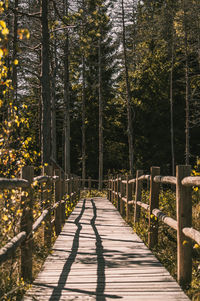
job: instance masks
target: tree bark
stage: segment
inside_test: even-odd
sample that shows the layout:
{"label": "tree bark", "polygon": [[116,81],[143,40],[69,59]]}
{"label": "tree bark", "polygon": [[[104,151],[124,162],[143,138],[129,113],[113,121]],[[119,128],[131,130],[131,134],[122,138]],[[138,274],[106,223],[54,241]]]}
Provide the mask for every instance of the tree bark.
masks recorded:
{"label": "tree bark", "polygon": [[99,190],[102,190],[103,176],[103,106],[102,87],[102,63],[101,42],[101,38],[99,38],[98,44],[98,67],[99,71],[98,78],[99,83],[98,84],[99,92],[98,90],[99,96]]}
{"label": "tree bark", "polygon": [[133,169],[134,155],[133,150],[134,152],[133,141],[133,130],[132,121],[131,102],[131,95],[129,78],[129,74],[127,58],[126,41],[126,37],[125,18],[124,6],[124,2],[123,0],[121,1],[122,15],[122,41],[124,60],[125,77],[126,87],[126,92],[127,112],[127,120],[128,124],[127,129],[128,134],[129,154],[129,163],[130,175],[133,175]]}
{"label": "tree bark", "polygon": [[[86,107],[85,90],[85,57],[83,54],[82,59],[82,179],[85,179],[86,177],[86,128],[85,124],[86,118]],[[85,180],[83,180],[83,187],[85,187]]]}
{"label": "tree bark", "polygon": [[[58,68],[57,57],[57,45],[55,40],[54,47],[54,57],[55,63],[52,62],[52,97],[51,116],[51,131],[52,143],[51,141],[52,147],[52,151],[51,155],[52,157],[55,161],[57,160],[56,145],[56,92],[55,94],[56,88],[56,76]],[[56,36],[56,33],[55,34]]]}
{"label": "tree bark", "polygon": [[[18,26],[18,9],[19,1],[17,0],[15,0],[14,7],[15,11],[14,9],[13,29],[13,58],[12,56],[13,63],[17,57],[17,38],[18,32],[17,34]],[[17,101],[17,65],[13,64],[12,78],[13,94],[13,98],[15,104]]]}
{"label": "tree bark", "polygon": [[188,47],[188,40],[187,25],[186,8],[186,3],[184,0],[184,38],[185,56],[185,109],[186,113],[185,122],[185,162],[186,165],[189,165],[190,158],[189,131],[189,66]]}
{"label": "tree bark", "polygon": [[41,65],[41,99],[42,109],[41,132],[41,158],[42,164],[46,163],[50,163],[51,149],[51,99],[50,84],[50,80],[49,45],[49,39],[48,16],[48,6],[49,0],[42,0],[41,11],[41,20],[42,38],[42,42]]}
{"label": "tree bark", "polygon": [[173,80],[174,62],[174,36],[172,33],[173,37],[172,35],[171,55],[171,62],[170,79],[170,123],[171,141],[171,156],[172,172],[173,177],[175,174],[175,162],[174,145],[174,132],[173,115]]}
{"label": "tree bark", "polygon": [[[64,49],[64,102],[65,106],[64,125],[64,168],[66,173],[69,174],[71,169],[70,166],[70,104],[69,85],[69,37],[68,28],[67,30]],[[66,3],[66,15],[68,15],[68,0]]]}

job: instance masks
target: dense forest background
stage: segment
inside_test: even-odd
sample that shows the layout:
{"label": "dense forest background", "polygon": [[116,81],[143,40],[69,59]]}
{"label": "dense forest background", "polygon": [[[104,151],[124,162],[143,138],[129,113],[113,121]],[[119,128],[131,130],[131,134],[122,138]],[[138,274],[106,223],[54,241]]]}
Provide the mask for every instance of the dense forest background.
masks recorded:
{"label": "dense forest background", "polygon": [[0,161],[2,174],[15,176],[23,164],[35,165],[56,162],[68,173],[73,173],[85,177],[101,178],[109,172],[129,171],[133,174],[136,169],[148,170],[151,165],[161,166],[162,174],[174,174],[174,165],[179,164],[194,164],[200,153],[199,131],[200,119],[200,0],[147,0],[142,1],[130,0],[79,0],[75,1],[67,0],[12,0],[0,2],[1,21],[0,25],[1,35],[1,66],[0,114],[1,126],[0,135],[1,157]]}

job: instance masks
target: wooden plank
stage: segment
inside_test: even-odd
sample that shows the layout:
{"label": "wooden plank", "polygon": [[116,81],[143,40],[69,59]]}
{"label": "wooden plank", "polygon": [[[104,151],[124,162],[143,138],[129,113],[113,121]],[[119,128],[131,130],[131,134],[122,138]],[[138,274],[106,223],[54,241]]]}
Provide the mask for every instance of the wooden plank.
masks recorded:
{"label": "wooden plank", "polygon": [[80,201],[64,226],[53,248],[52,253],[48,257],[41,271],[35,280],[32,287],[24,297],[23,301],[36,300],[50,300],[54,301],[61,300],[111,300],[115,299],[130,300],[136,301],[137,300],[189,300],[187,296],[183,293],[180,287],[140,239],[124,221],[113,205],[107,200],[103,198],[94,198]]}

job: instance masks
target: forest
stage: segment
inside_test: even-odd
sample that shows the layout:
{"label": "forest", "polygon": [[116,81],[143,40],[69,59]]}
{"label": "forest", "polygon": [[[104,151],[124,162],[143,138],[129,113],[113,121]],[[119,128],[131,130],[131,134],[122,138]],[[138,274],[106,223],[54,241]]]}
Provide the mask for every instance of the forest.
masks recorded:
{"label": "forest", "polygon": [[133,175],[137,169],[147,170],[151,166],[160,166],[163,174],[173,174],[177,164],[196,164],[199,155],[200,97],[200,4],[199,0],[146,0],[142,1],[130,0],[80,0],[74,1],[66,0],[60,1],[50,0],[6,0],[0,2],[1,60],[0,122],[1,176],[16,176],[23,165],[39,166],[45,163],[57,162],[69,174],[102,179],[109,173],[118,173],[126,171]]}
{"label": "forest", "polygon": [[[134,178],[137,170],[143,170],[146,175],[152,166],[161,167],[161,175],[175,175],[175,167],[180,164],[191,165],[192,174],[200,177],[200,144],[199,140],[200,126],[200,0],[34,0],[2,0],[0,4],[0,175],[1,179],[0,208],[0,227],[1,249],[20,232],[33,244],[33,278],[35,277],[49,251],[49,245],[43,243],[48,223],[50,230],[52,224],[57,222],[56,213],[63,203],[64,220],[70,215],[79,197],[78,190],[73,192],[70,187],[78,185],[78,178],[98,180],[101,191],[103,180],[112,174],[118,178],[117,174],[127,175],[127,188],[129,175]],[[26,279],[21,278],[19,249],[0,269],[0,300],[18,300],[27,288]],[[169,232],[162,226],[162,234],[156,255],[176,278],[176,234]],[[194,244],[193,249],[193,281],[189,295],[199,299],[199,244]],[[175,193],[166,189],[161,191],[160,206],[170,216],[175,217],[176,207]],[[193,187],[193,226],[199,230],[199,187]],[[145,241],[148,235],[147,216],[142,212],[140,223],[133,227]],[[27,187],[22,190],[19,186],[5,189],[4,180],[13,183],[27,181],[23,176],[23,169],[30,171]],[[31,223],[44,215],[44,211],[49,220],[40,221],[41,228],[32,243],[33,232]],[[50,179],[59,178],[59,183],[38,183],[37,179],[48,175]],[[66,178],[68,190],[62,189],[61,182],[61,169]],[[141,191],[141,198],[146,204],[149,199],[149,192]],[[61,221],[57,231],[52,232],[52,244],[61,229]],[[90,190],[85,195],[103,192]],[[52,164],[55,170],[54,176],[50,172]],[[29,226],[29,230],[23,229],[24,225]],[[51,215],[51,204],[55,213]],[[76,196],[72,201],[71,194]]]}

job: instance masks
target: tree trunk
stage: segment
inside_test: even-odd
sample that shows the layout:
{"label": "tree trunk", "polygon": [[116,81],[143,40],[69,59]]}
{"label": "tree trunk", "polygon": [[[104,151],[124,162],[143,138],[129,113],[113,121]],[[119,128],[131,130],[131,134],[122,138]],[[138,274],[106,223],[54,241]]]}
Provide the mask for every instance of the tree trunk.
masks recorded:
{"label": "tree trunk", "polygon": [[170,123],[171,141],[171,154],[172,174],[174,177],[175,173],[175,162],[174,145],[174,133],[173,116],[173,80],[174,62],[174,34],[172,38],[171,53],[171,62],[170,79]]}
{"label": "tree trunk", "polygon": [[65,106],[64,119],[64,160],[64,168],[66,173],[70,175],[70,106],[69,87],[69,35],[67,31],[64,52],[64,102]]}
{"label": "tree trunk", "polygon": [[[57,57],[57,45],[55,40],[54,47],[54,57],[55,63],[52,62],[52,83],[52,97],[51,116],[51,128],[52,146],[52,151],[51,155],[52,157],[55,161],[57,160],[56,145],[56,105],[55,107],[56,101],[56,92],[55,94],[56,86],[56,77],[58,68]],[[56,36],[56,33],[55,34]]]}
{"label": "tree trunk", "polygon": [[101,38],[99,38],[98,47],[98,66],[99,72],[98,77],[99,84],[98,82],[99,92],[98,90],[99,98],[99,190],[102,190],[103,176],[103,106],[102,87],[102,60],[101,55],[102,57],[101,48]]}
{"label": "tree trunk", "polygon": [[[18,32],[17,34],[18,26],[18,7],[19,1],[17,0],[15,0],[14,11],[13,28],[13,56],[12,58],[13,62],[14,62],[17,57],[17,38]],[[12,79],[13,92],[13,96],[14,104],[16,104],[17,100],[17,66],[14,64],[13,63]]]}
{"label": "tree trunk", "polygon": [[185,153],[186,159],[185,161],[186,165],[189,165],[190,157],[189,133],[189,74],[188,57],[186,53],[186,61],[185,72],[186,90],[185,100],[186,102],[186,112],[185,129],[186,140]]}
{"label": "tree trunk", "polygon": [[41,66],[41,99],[42,109],[41,132],[41,156],[42,164],[46,163],[50,163],[51,147],[51,101],[50,82],[50,78],[49,55],[49,39],[48,16],[48,6],[49,0],[42,0],[41,11],[41,17],[42,39],[42,43]]}
{"label": "tree trunk", "polygon": [[[82,95],[82,179],[85,179],[86,177],[86,128],[85,124],[86,118],[86,105],[85,100],[86,102],[85,95],[85,58],[83,54],[82,59]],[[85,187],[85,180],[83,180],[83,187]]]}
{"label": "tree trunk", "polygon": [[133,130],[132,121],[131,102],[131,95],[129,78],[128,65],[127,59],[126,42],[126,36],[125,21],[124,4],[123,0],[121,1],[122,15],[122,39],[124,59],[125,78],[126,86],[126,92],[127,112],[127,120],[128,124],[127,129],[128,134],[129,154],[129,163],[130,175],[133,175],[133,166],[134,158],[133,149],[134,151],[133,144]]}
{"label": "tree trunk", "polygon": [[189,66],[188,47],[188,42],[187,23],[188,22],[186,19],[186,3],[184,0],[184,38],[185,56],[185,109],[186,113],[185,124],[185,162],[186,165],[189,165],[190,158],[190,154],[189,135]]}

